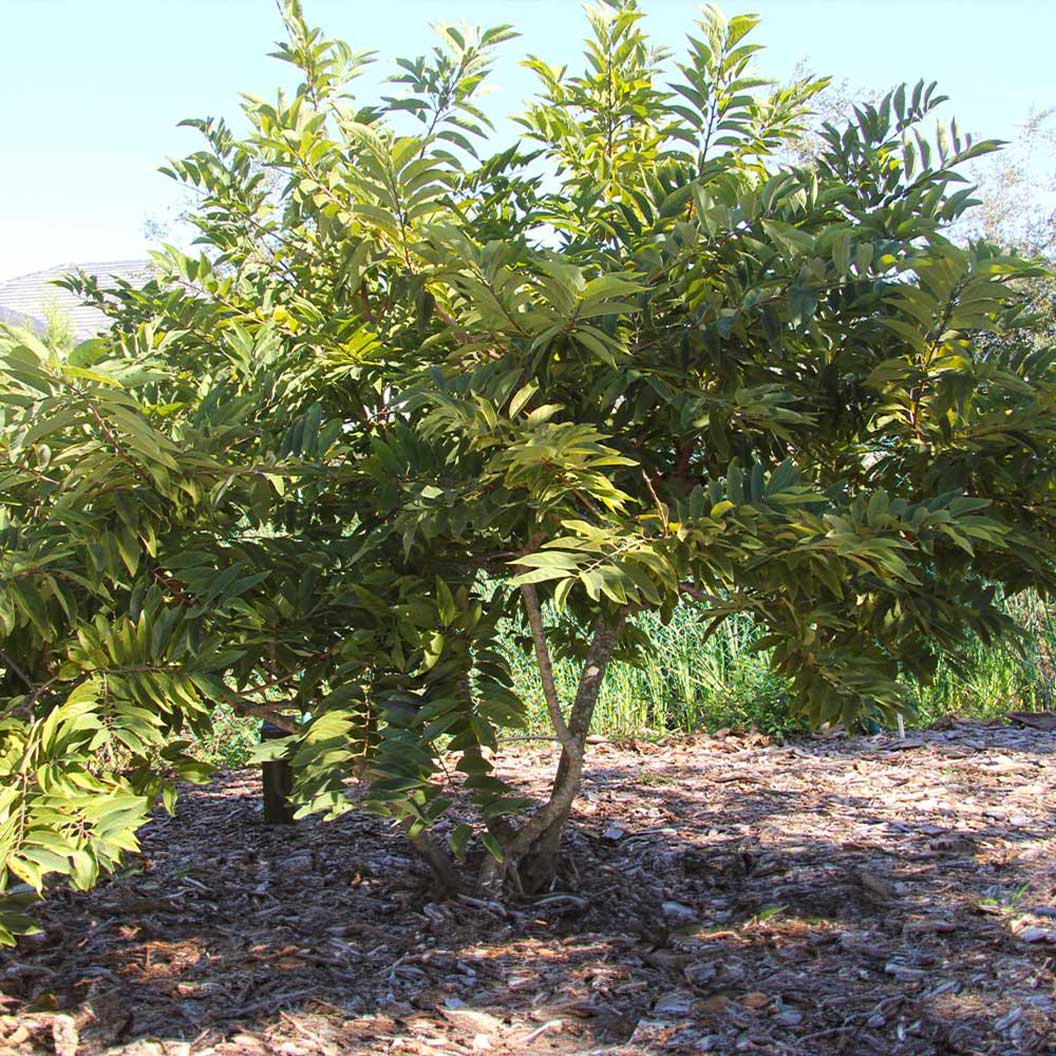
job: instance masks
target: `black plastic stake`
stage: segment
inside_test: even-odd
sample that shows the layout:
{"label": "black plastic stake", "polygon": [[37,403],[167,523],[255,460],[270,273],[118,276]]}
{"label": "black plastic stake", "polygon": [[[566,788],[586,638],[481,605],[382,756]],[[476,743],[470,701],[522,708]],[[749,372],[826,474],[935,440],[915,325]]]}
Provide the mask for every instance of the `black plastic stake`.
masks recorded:
{"label": "black plastic stake", "polygon": [[[293,776],[289,761],[281,759],[262,763],[262,782],[264,822],[271,824],[290,824],[294,822],[293,809],[289,801],[293,786]],[[265,721],[262,726],[260,737],[262,742],[287,737],[289,732],[274,724]]]}

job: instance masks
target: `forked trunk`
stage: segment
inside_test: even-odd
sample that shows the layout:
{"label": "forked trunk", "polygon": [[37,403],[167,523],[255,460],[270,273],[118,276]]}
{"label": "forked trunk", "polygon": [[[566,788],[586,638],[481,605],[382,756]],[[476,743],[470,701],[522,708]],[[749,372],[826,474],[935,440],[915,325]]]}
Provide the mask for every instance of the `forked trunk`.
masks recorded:
{"label": "forked trunk", "polygon": [[568,767],[566,754],[563,750],[560,763],[552,787],[552,795],[559,790],[566,790],[568,804],[549,824],[538,837],[530,850],[517,866],[518,879],[522,890],[526,893],[537,893],[551,889],[557,878],[557,870],[560,863],[562,836],[574,801],[578,794],[581,782],[582,768],[577,777],[573,778]]}
{"label": "forked trunk", "polygon": [[[533,894],[552,888],[560,862],[563,832],[582,783],[585,747],[600,689],[625,617],[621,616],[611,622],[602,620],[596,625],[567,722],[558,699],[538,601],[534,588],[525,586],[523,590],[548,709],[562,752],[547,801],[518,829],[502,816],[488,821],[488,830],[504,851],[501,863],[488,854],[480,869],[480,887],[494,898],[507,886],[520,893]],[[446,894],[454,894],[459,887],[452,857],[425,832],[411,839],[422,858],[430,865],[439,888]]]}
{"label": "forked trunk", "polygon": [[572,806],[581,786],[586,742],[601,686],[623,622],[623,616],[612,622],[599,621],[589,648],[567,724],[558,700],[535,587],[522,587],[550,718],[563,749],[547,802],[520,828],[502,840],[505,857],[503,864],[487,862],[482,871],[481,884],[494,890],[505,878],[516,888],[526,893],[545,891],[554,884],[560,859],[562,837]]}

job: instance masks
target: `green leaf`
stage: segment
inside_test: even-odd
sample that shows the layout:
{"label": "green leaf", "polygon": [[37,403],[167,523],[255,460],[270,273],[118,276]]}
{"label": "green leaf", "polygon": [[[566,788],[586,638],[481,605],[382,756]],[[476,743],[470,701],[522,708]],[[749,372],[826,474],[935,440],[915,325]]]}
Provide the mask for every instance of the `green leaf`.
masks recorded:
{"label": "green leaf", "polygon": [[530,381],[519,389],[511,399],[509,407],[509,416],[511,419],[515,418],[527,403],[539,390],[538,384],[534,381]]}
{"label": "green leaf", "polygon": [[486,832],[481,834],[481,840],[485,848],[492,857],[500,864],[505,861],[505,853],[501,845],[498,841],[492,834]]}
{"label": "green leaf", "polygon": [[464,863],[466,858],[466,852],[469,838],[474,834],[472,827],[463,823],[459,823],[452,831],[449,838],[449,842],[452,854],[459,863]]}

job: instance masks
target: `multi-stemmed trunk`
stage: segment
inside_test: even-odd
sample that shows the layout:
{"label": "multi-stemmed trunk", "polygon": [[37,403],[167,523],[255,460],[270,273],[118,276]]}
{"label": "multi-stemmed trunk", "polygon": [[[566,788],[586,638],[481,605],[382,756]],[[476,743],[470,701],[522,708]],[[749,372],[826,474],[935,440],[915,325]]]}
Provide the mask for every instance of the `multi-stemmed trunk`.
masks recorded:
{"label": "multi-stemmed trunk", "polygon": [[582,781],[586,742],[601,686],[623,622],[622,616],[613,621],[600,620],[594,630],[570,712],[566,718],[557,693],[539,600],[534,586],[524,585],[522,589],[545,699],[552,727],[561,746],[561,754],[548,799],[519,829],[503,826],[493,831],[504,852],[503,861],[487,860],[482,869],[481,881],[485,888],[495,889],[507,881],[520,891],[531,893],[546,889],[554,880],[560,856],[562,835]]}
{"label": "multi-stemmed trunk", "polygon": [[[508,888],[517,893],[530,894],[549,889],[556,877],[563,832],[582,783],[586,743],[600,689],[623,623],[622,615],[613,620],[600,619],[595,628],[567,720],[558,698],[539,600],[534,586],[527,585],[522,588],[549,717],[562,751],[547,801],[519,827],[503,816],[488,820],[487,830],[502,852],[501,859],[488,853],[480,869],[479,887],[493,897]],[[430,867],[437,885],[448,894],[455,894],[461,886],[457,870],[449,853],[427,832],[412,835],[411,842]],[[469,694],[468,677],[462,690]],[[410,822],[403,826],[410,837]]]}

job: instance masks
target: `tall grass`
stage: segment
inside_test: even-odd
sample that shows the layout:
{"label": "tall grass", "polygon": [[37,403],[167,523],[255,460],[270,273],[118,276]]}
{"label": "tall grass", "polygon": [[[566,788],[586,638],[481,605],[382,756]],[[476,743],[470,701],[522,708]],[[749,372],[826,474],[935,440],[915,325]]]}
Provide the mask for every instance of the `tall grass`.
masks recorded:
{"label": "tall grass", "polygon": [[[653,736],[665,733],[755,728],[764,733],[786,733],[806,728],[803,722],[791,714],[788,682],[770,673],[768,653],[751,649],[761,633],[746,616],[729,617],[709,640],[704,637],[705,622],[688,607],[678,610],[667,627],[651,614],[639,620],[654,645],[638,667],[616,662],[606,676],[595,717],[594,732],[611,738]],[[944,717],[993,718],[1012,710],[1043,710],[1051,707],[1056,693],[1056,613],[1034,595],[1011,599],[1008,609],[1024,630],[1024,640],[987,646],[975,642],[959,670],[941,659],[932,685],[909,685],[916,713],[907,717],[907,725],[925,727]],[[540,685],[531,658],[509,648],[518,688],[529,705],[529,721],[533,732],[546,732],[548,722]],[[557,662],[554,676],[563,699],[570,699],[575,689],[576,669],[572,662]]]}
{"label": "tall grass", "polygon": [[948,663],[941,661],[932,685],[913,687],[918,713],[915,723],[926,727],[945,715],[982,719],[997,717],[1010,710],[1046,710],[1052,708],[1056,689],[1056,670],[1053,665],[1056,646],[1056,611],[1032,593],[1026,593],[1007,602],[1009,611],[1024,632],[1021,642],[1004,642],[986,646],[976,641],[970,649],[965,670],[958,674]]}
{"label": "tall grass", "polygon": [[[789,733],[806,728],[790,711],[788,682],[770,673],[768,653],[751,648],[761,633],[746,616],[733,616],[724,621],[710,639],[705,638],[706,622],[687,607],[677,611],[668,626],[649,614],[637,618],[653,644],[639,665],[613,663],[604,682],[594,720],[594,733],[611,738],[649,738],[671,733],[755,728],[764,733]],[[1009,602],[1009,610],[1025,632],[1021,644],[974,645],[960,671],[942,661],[930,686],[910,686],[917,714],[907,717],[907,725],[927,726],[946,716],[989,719],[1010,710],[1051,709],[1056,691],[1056,611],[1029,594]],[[241,766],[259,731],[259,722],[242,719],[223,708],[210,739],[200,745],[200,756],[217,766]],[[516,688],[528,704],[529,730],[540,735],[551,732],[534,659],[516,647],[509,635],[504,648],[513,668]],[[575,691],[577,668],[570,660],[555,663],[555,679],[561,698],[570,701]]]}
{"label": "tall grass", "polygon": [[[692,732],[705,729],[757,727],[761,730],[788,730],[801,725],[788,715],[786,683],[770,673],[767,655],[751,649],[760,633],[746,616],[733,616],[724,621],[710,639],[705,638],[706,623],[687,609],[680,609],[666,626],[654,615],[639,616],[638,623],[653,643],[640,664],[614,663],[605,677],[593,724],[596,732],[614,738],[674,732]],[[507,652],[512,664],[518,689],[528,704],[530,727],[537,732],[546,730],[548,719],[533,658],[511,648]],[[562,699],[572,699],[578,671],[570,660],[555,663],[555,680]]]}

